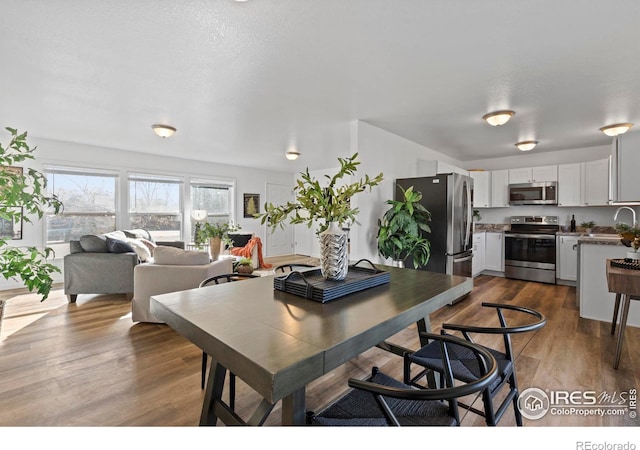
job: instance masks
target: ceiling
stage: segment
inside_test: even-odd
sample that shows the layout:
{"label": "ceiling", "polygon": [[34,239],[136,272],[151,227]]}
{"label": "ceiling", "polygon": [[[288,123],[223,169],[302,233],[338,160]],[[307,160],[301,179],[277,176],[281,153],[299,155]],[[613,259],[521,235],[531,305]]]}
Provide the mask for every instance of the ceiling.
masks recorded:
{"label": "ceiling", "polygon": [[[636,0],[526,1],[500,0],[252,0],[241,2],[230,0],[0,0],[0,125],[28,131],[30,136],[201,160],[290,171],[331,167],[335,157],[349,153],[351,123],[359,119],[462,161],[517,155],[517,140],[539,140],[535,153],[608,144],[611,140],[597,129],[609,123],[640,121],[640,2]],[[513,109],[517,114],[504,126],[491,128],[480,117],[496,109]],[[165,141],[151,132],[153,123],[168,123],[179,130]],[[293,146],[303,155],[295,162],[286,162],[282,153]]]}

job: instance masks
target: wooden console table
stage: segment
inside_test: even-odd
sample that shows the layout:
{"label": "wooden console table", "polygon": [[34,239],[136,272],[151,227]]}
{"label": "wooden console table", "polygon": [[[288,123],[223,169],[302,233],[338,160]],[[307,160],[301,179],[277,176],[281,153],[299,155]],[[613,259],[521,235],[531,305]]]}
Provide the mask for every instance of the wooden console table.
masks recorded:
{"label": "wooden console table", "polygon": [[631,300],[640,300],[640,270],[628,269],[612,267],[611,263],[612,259],[608,259],[606,267],[608,291],[616,294],[611,330],[611,334],[615,333],[616,324],[619,311],[622,311],[618,333],[614,361],[614,369],[618,368],[624,337],[629,308]]}

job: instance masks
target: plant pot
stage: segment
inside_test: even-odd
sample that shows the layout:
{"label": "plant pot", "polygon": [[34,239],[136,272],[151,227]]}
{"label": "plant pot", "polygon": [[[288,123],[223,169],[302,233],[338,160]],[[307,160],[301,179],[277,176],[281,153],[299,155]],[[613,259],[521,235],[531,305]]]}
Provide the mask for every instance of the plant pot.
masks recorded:
{"label": "plant pot", "polygon": [[242,265],[238,265],[236,269],[237,273],[244,274],[252,274],[254,270],[253,267],[254,266],[244,264]]}
{"label": "plant pot", "polygon": [[209,239],[209,249],[212,260],[218,260],[220,252],[221,244],[221,238],[218,237],[214,237]]}
{"label": "plant pot", "polygon": [[640,260],[640,252],[634,251],[628,251],[626,255],[626,258],[636,260]]}
{"label": "plant pot", "polygon": [[328,228],[319,235],[320,247],[320,259],[321,273],[324,278],[328,280],[338,281],[346,279],[348,271],[348,235],[340,228],[336,222],[331,222]]}
{"label": "plant pot", "polygon": [[0,333],[1,335],[2,324],[4,315],[4,311],[6,304],[6,300],[4,299],[0,299]]}
{"label": "plant pot", "polygon": [[392,267],[403,268],[405,267],[404,262],[403,260],[393,260],[392,263]]}

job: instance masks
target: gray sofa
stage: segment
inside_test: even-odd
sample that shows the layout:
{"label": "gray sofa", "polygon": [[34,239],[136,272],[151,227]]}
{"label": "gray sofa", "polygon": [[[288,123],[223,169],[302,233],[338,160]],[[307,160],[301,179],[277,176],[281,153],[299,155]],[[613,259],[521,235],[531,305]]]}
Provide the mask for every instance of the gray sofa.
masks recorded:
{"label": "gray sofa", "polygon": [[[77,240],[70,241],[70,253],[64,257],[64,290],[70,303],[75,303],[79,294],[126,294],[129,301],[133,297],[134,287],[134,268],[146,257],[141,245],[135,244],[145,240],[155,245],[165,245],[184,249],[185,245],[183,241],[161,242],[154,242],[147,230],[123,230],[99,235],[86,235]],[[123,242],[137,245],[128,248],[122,245]]]}

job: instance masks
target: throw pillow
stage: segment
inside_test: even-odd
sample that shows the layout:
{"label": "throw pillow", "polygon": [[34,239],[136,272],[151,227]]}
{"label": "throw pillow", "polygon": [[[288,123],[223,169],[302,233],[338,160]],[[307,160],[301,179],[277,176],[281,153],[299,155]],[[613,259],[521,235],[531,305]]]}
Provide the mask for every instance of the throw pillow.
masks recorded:
{"label": "throw pillow", "polygon": [[157,247],[157,243],[156,245],[155,243],[143,238],[137,239],[146,246],[149,250],[151,254],[151,256],[153,256],[155,248]]}
{"label": "throw pillow", "polygon": [[107,253],[108,251],[106,242],[107,238],[103,235],[82,235],[79,240],[81,248],[84,252],[99,253]]}
{"label": "throw pillow", "polygon": [[115,239],[107,236],[106,241],[107,248],[110,253],[121,253],[134,252],[133,247],[123,240]]}
{"label": "throw pillow", "polygon": [[138,238],[138,239],[142,238],[147,240],[151,242],[155,242],[154,240],[148,231],[144,229],[134,229],[132,230],[124,230],[125,235],[130,238]]}
{"label": "throw pillow", "polygon": [[145,262],[149,260],[152,256],[151,252],[147,246],[138,239],[128,238],[124,241],[130,245],[138,256],[140,261]]}
{"label": "throw pillow", "polygon": [[119,230],[117,230],[115,231],[110,232],[103,234],[107,237],[109,237],[115,239],[122,240],[126,239],[126,236],[124,232]]}
{"label": "throw pillow", "polygon": [[154,262],[158,265],[202,265],[210,263],[210,257],[208,252],[200,251],[193,251],[180,249],[175,247],[159,245],[154,249]]}

